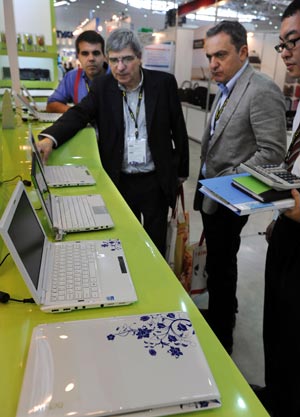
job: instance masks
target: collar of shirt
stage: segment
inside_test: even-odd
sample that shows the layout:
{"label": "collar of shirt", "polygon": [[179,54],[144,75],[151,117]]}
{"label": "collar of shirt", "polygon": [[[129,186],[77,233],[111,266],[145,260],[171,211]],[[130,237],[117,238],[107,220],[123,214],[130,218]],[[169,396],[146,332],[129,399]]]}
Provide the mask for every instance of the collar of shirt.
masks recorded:
{"label": "collar of shirt", "polygon": [[84,70],[82,70],[81,77],[88,86],[90,86],[92,81],[92,80],[89,79]]}
{"label": "collar of shirt", "polygon": [[[140,71],[141,77],[141,79],[138,85],[132,90],[131,91],[131,92],[135,91],[141,87],[143,83],[144,79],[143,71]],[[125,87],[119,83],[118,82],[118,86],[121,91],[127,91]]]}
{"label": "collar of shirt", "polygon": [[242,67],[226,84],[218,83],[218,86],[222,93],[222,97],[223,95],[226,99],[227,98],[233,89],[238,79],[242,74],[245,70],[249,63],[248,58]]}

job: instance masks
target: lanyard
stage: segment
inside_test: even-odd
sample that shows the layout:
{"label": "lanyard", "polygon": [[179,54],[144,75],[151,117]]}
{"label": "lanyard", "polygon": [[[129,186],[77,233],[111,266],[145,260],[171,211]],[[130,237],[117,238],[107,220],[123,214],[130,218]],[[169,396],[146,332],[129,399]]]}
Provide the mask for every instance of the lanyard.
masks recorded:
{"label": "lanyard", "polygon": [[[76,75],[74,86],[74,100],[73,98],[74,104],[77,104],[78,102],[78,95],[79,83],[81,78],[82,72],[82,68],[79,68]],[[87,91],[88,93],[89,91],[89,86],[88,82],[86,78],[84,78]]]}
{"label": "lanyard", "polygon": [[137,140],[139,136],[138,127],[138,118],[140,110],[143,93],[143,84],[140,88],[136,110],[136,114],[135,116],[131,108],[128,103],[126,91],[124,89],[123,92],[123,97],[127,106],[130,116],[134,122],[135,126],[135,137]]}
{"label": "lanyard", "polygon": [[[234,85],[232,89],[229,91],[227,96],[225,100],[221,106],[219,106],[215,113],[215,117],[213,122],[214,124],[214,130],[217,122],[220,118],[227,104],[231,94],[234,88]],[[222,89],[223,93],[221,94],[224,94],[224,92]]]}
{"label": "lanyard", "polygon": [[225,100],[223,104],[222,105],[221,107],[220,105],[216,112],[215,117],[214,124],[216,124],[216,123],[219,119],[224,109],[228,102],[229,98],[229,95]]}

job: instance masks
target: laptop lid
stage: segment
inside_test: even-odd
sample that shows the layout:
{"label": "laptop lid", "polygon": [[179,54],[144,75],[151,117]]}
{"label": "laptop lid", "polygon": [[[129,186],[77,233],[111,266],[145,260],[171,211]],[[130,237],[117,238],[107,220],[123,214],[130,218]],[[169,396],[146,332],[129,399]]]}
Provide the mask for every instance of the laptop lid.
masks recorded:
{"label": "laptop lid", "polygon": [[[6,208],[0,221],[0,233],[35,302],[40,305],[42,310],[46,312],[58,312],[89,308],[123,305],[135,302],[137,298],[121,243],[118,239],[104,240],[81,240],[53,243],[48,240],[25,190],[23,183],[19,182]],[[94,245],[93,260],[94,275],[101,289],[101,293],[96,297],[78,296],[78,299],[68,300],[51,300],[50,287],[52,279],[57,278],[53,268],[54,249],[62,251],[75,245],[90,246]],[[73,282],[75,275],[71,276]]]}
{"label": "laptop lid", "polygon": [[[41,203],[50,227],[53,229],[54,233],[58,233],[57,237],[61,237],[61,234],[71,232],[89,231],[105,229],[114,227],[114,224],[102,198],[100,194],[92,194],[76,196],[52,196],[49,189],[41,167],[39,159],[36,153],[32,151],[32,158],[31,175],[33,183]],[[87,224],[78,224],[74,221],[69,228],[64,226],[68,224],[68,216],[74,217],[67,209],[63,210],[61,208],[61,202],[69,199],[75,199],[79,209],[84,213],[89,212],[89,216],[92,216],[93,224],[89,218],[87,218]],[[88,207],[84,204],[88,202]],[[85,202],[80,200],[85,199]]]}
{"label": "laptop lid", "polygon": [[23,83],[21,87],[24,97],[26,95],[32,108],[33,108],[38,111],[38,108],[36,103],[31,94],[27,88]]}
{"label": "laptop lid", "polygon": [[206,359],[187,313],[183,312],[160,313],[73,321],[40,325],[33,331],[19,403],[17,417],[29,416],[34,411],[39,415],[61,417],[69,415],[98,417],[122,415],[131,416],[158,416],[204,410],[221,406],[219,392]]}
{"label": "laptop lid", "polygon": [[33,182],[35,188],[41,203],[43,209],[47,219],[48,223],[51,228],[54,228],[53,219],[52,203],[50,190],[49,189],[41,166],[36,152],[32,152],[32,156],[31,175]]}

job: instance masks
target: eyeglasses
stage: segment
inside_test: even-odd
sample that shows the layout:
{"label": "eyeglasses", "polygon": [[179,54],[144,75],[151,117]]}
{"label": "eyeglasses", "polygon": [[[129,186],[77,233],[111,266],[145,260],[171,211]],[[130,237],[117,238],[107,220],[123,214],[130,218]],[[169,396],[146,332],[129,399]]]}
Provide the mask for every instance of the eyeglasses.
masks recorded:
{"label": "eyeglasses", "polygon": [[128,56],[118,57],[109,57],[108,59],[111,65],[116,65],[120,62],[122,62],[122,64],[127,65],[134,61],[134,60],[136,57],[137,56],[129,55]]}
{"label": "eyeglasses", "polygon": [[300,37],[295,39],[289,40],[274,47],[275,49],[278,53],[282,53],[285,48],[288,51],[290,51],[294,49],[296,45],[296,41],[297,43],[300,39]]}

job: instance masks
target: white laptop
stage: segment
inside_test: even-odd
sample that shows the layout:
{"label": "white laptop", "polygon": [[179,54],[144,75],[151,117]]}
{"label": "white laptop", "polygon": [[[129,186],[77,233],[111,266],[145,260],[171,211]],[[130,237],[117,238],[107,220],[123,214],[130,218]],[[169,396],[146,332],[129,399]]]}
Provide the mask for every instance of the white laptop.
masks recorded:
{"label": "white laptop", "polygon": [[26,96],[29,101],[29,103],[33,109],[34,108],[37,112],[38,110],[37,103],[35,101],[30,92],[24,84],[22,84],[21,89],[23,93],[23,96]]}
{"label": "white laptop", "polygon": [[39,160],[36,156],[36,152],[32,152],[32,158],[31,177],[42,206],[47,218],[49,224],[59,241],[65,233],[76,232],[89,231],[112,228],[114,224],[101,195],[97,194],[90,194],[71,196],[59,196],[51,194],[44,176]]}
{"label": "white laptop", "polygon": [[80,165],[61,165],[57,166],[53,165],[44,165],[41,158],[34,139],[31,129],[29,129],[29,141],[31,145],[32,149],[35,153],[40,162],[40,166],[43,167],[43,172],[45,177],[47,181],[48,186],[53,187],[85,186],[90,185],[95,185],[96,182],[92,175],[86,166]]}
{"label": "white laptop", "polygon": [[61,117],[62,113],[55,113],[43,112],[36,110],[34,106],[30,104],[30,103],[27,98],[28,97],[25,97],[21,94],[14,92],[12,93],[19,99],[22,104],[34,118],[41,122],[49,123],[53,123],[58,120],[59,117]]}
{"label": "white laptop", "polygon": [[136,293],[131,278],[121,243],[118,239],[73,241],[65,242],[49,242],[45,233],[25,190],[23,183],[19,182],[8,204],[0,221],[0,233],[34,300],[46,312],[62,312],[81,309],[129,304],[137,300]]}
{"label": "white laptop", "polygon": [[218,389],[206,359],[187,313],[181,312],[160,313],[73,321],[38,325],[33,331],[17,413],[17,417],[26,417],[31,415],[47,417],[84,416],[100,417],[104,416],[149,417],[192,412],[220,407],[221,403]]}

